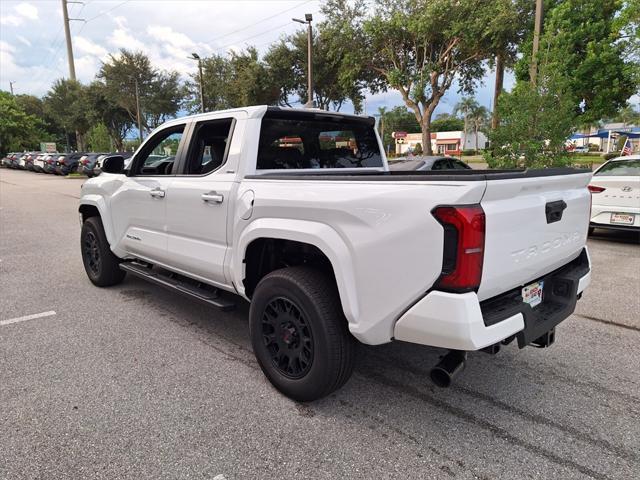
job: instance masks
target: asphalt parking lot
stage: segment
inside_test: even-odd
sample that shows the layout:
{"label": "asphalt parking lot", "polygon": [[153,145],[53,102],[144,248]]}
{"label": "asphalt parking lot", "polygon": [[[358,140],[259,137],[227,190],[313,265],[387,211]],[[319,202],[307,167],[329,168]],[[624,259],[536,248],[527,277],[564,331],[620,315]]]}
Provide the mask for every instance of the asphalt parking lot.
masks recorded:
{"label": "asphalt parking lot", "polygon": [[[357,368],[348,385],[328,398],[311,404],[297,404],[273,390],[254,360],[248,338],[247,305],[242,303],[235,312],[222,313],[131,277],[114,288],[98,289],[87,280],[80,257],[77,205],[82,180],[2,169],[0,181],[0,479],[157,478],[239,479],[248,478],[558,478],[635,479],[640,471],[640,248],[634,236],[600,232],[589,240],[594,279],[573,316],[558,327],[556,344],[545,350],[507,346],[496,356],[473,353],[467,368],[450,390],[436,389],[427,378],[441,351],[399,342],[382,346],[360,348]],[[44,316],[13,324],[7,321],[37,314]]]}

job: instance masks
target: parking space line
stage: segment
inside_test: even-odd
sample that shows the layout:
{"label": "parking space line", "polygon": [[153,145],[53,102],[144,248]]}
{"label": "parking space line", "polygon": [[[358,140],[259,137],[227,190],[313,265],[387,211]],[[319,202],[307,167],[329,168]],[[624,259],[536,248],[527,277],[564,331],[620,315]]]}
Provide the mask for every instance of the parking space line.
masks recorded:
{"label": "parking space line", "polygon": [[2,326],[20,322],[51,316],[56,315],[56,311],[49,311],[40,313],[24,316],[6,320],[0,320],[0,326]]}

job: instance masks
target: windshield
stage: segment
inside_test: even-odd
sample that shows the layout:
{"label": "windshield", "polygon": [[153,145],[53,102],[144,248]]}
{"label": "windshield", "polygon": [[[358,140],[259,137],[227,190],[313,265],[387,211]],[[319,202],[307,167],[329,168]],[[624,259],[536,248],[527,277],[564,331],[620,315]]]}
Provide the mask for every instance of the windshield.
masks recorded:
{"label": "windshield", "polygon": [[272,118],[266,115],[262,122],[257,165],[257,169],[311,169],[383,167],[383,161],[373,126],[365,120],[356,119],[323,117],[323,115],[303,115],[289,114],[291,116]]}
{"label": "windshield", "polygon": [[606,164],[599,170],[595,173],[595,176],[640,176],[640,160],[621,160],[617,161],[613,161]]}

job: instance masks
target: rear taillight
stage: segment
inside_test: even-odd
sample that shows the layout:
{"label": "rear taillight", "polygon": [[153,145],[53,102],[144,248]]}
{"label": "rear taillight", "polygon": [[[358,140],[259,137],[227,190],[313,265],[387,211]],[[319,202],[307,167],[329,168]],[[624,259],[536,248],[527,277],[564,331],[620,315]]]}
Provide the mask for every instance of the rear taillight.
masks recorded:
{"label": "rear taillight", "polygon": [[485,215],[481,205],[470,205],[454,207],[448,206],[437,207],[432,211],[433,215],[443,227],[444,231],[443,265],[441,275],[436,283],[435,288],[442,290],[461,292],[477,290],[480,284],[482,274],[485,238]]}
{"label": "rear taillight", "polygon": [[606,188],[593,185],[588,185],[588,190],[592,193],[600,193],[606,190]]}

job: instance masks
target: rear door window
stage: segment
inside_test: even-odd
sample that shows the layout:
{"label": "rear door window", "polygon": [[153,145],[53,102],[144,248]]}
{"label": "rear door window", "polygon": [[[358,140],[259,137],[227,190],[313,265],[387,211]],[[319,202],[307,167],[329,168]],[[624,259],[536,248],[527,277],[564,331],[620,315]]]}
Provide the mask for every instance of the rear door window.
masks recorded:
{"label": "rear door window", "polygon": [[267,115],[262,121],[257,166],[258,170],[283,169],[310,169],[383,167],[383,161],[373,126],[366,121],[337,118],[325,118],[321,115],[302,115],[296,119],[294,114],[289,118],[271,118]]}
{"label": "rear door window", "polygon": [[201,122],[196,124],[188,156],[185,174],[190,175],[205,175],[216,170],[226,162],[233,124],[233,118]]}

